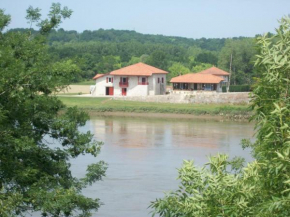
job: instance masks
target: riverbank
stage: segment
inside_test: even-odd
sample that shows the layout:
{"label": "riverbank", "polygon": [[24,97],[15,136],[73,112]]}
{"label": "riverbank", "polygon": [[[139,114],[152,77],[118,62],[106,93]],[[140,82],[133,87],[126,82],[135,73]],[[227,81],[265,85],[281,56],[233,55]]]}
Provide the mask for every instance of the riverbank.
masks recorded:
{"label": "riverbank", "polygon": [[[128,114],[132,115],[133,113],[142,114],[143,117],[155,115],[153,116],[170,116],[170,114],[177,118],[181,118],[181,116],[188,115],[183,118],[189,118],[189,116],[194,116],[213,117],[223,119],[247,119],[251,116],[251,111],[248,105],[238,105],[216,104],[184,104],[162,103],[145,102],[127,101],[114,100],[111,98],[92,98],[72,97],[68,97],[62,96],[58,98],[68,107],[77,106],[81,109],[83,109],[91,113],[97,113],[109,115],[110,112],[112,115],[125,116]],[[178,117],[176,115],[182,115]]]}

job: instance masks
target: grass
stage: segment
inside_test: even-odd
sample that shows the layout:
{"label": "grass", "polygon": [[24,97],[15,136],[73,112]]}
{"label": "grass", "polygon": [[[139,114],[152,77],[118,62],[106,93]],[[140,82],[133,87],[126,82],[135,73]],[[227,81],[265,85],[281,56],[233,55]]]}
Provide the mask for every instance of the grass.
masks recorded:
{"label": "grass", "polygon": [[83,81],[71,84],[72,85],[95,85],[96,81],[95,83],[95,80],[90,80],[86,81]]}
{"label": "grass", "polygon": [[113,100],[110,98],[91,98],[71,97],[67,97],[63,96],[58,98],[68,107],[77,106],[82,109],[95,111],[100,112],[124,112],[147,113],[167,113],[182,114],[205,115],[220,115],[220,114],[232,116],[237,115],[249,115],[251,112],[247,105],[231,105],[209,104],[183,104],[163,103],[159,103],[139,102],[129,101]]}
{"label": "grass", "polygon": [[77,95],[82,95],[82,93],[81,92],[77,93],[70,93],[64,92],[66,93],[62,92],[59,92],[55,94],[58,95],[62,95],[66,96]]}

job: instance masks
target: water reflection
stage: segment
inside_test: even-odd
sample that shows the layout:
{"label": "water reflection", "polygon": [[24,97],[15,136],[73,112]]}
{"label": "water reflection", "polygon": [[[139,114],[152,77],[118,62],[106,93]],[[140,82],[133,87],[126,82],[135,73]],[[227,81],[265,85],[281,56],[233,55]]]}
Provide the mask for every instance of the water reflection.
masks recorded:
{"label": "water reflection", "polygon": [[181,166],[183,159],[194,159],[196,164],[201,165],[207,162],[207,156],[219,153],[228,153],[231,157],[238,156],[244,156],[249,162],[251,159],[249,151],[243,151],[239,144],[242,138],[251,138],[253,135],[253,125],[243,122],[223,122],[204,120],[158,120],[151,118],[147,119],[137,118],[95,117],[81,130],[94,132],[96,139],[105,142],[100,155],[97,159],[89,156],[84,156],[72,162],[74,174],[79,177],[84,175],[86,165],[101,159],[107,162],[109,166],[106,177],[103,182],[99,182],[84,191],[87,196],[100,198],[105,204],[95,216],[149,216],[147,208],[151,201],[163,196],[162,192],[178,188],[177,173],[177,169]]}
{"label": "water reflection", "polygon": [[243,123],[210,121],[193,120],[187,121],[164,121],[148,119],[146,120],[133,118],[135,119],[121,118],[97,118],[91,120],[89,130],[95,133],[96,138],[105,142],[109,142],[110,146],[118,146],[126,148],[170,147],[178,147],[182,148],[199,147],[214,149],[218,149],[229,143],[231,139],[233,139],[237,136],[239,138],[244,135],[251,138],[253,131],[253,127],[249,123],[241,122]]}

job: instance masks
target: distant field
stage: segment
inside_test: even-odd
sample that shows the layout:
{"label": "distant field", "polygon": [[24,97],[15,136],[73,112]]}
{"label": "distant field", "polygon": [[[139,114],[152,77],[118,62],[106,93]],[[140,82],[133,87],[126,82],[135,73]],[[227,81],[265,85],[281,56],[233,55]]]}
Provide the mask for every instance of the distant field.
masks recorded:
{"label": "distant field", "polygon": [[87,81],[83,81],[71,84],[74,85],[95,85],[96,83],[96,81],[94,80],[89,80]]}
{"label": "distant field", "polygon": [[76,95],[89,94],[90,92],[90,86],[88,85],[69,85],[69,86],[61,91],[56,93],[58,95]]}
{"label": "distant field", "polygon": [[71,97],[67,97],[63,96],[58,98],[68,107],[77,106],[82,109],[95,111],[100,112],[124,112],[147,113],[167,113],[182,114],[205,115],[220,115],[220,114],[232,116],[235,115],[249,115],[251,112],[247,105],[229,105],[207,104],[184,104],[162,103],[156,103],[140,102],[126,101],[114,100],[111,98],[93,98]]}

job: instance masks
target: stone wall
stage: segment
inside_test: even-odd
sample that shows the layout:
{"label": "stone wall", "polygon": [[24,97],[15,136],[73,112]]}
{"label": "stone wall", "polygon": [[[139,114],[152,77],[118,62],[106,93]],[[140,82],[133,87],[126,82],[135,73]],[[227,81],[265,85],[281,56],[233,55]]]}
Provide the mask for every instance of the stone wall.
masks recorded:
{"label": "stone wall", "polygon": [[247,92],[228,93],[206,92],[193,91],[188,93],[170,94],[166,95],[148,96],[139,96],[137,97],[133,96],[119,97],[115,97],[112,99],[117,100],[123,100],[134,101],[149,102],[172,103],[185,103],[208,104],[248,104],[249,102],[249,93]]}

